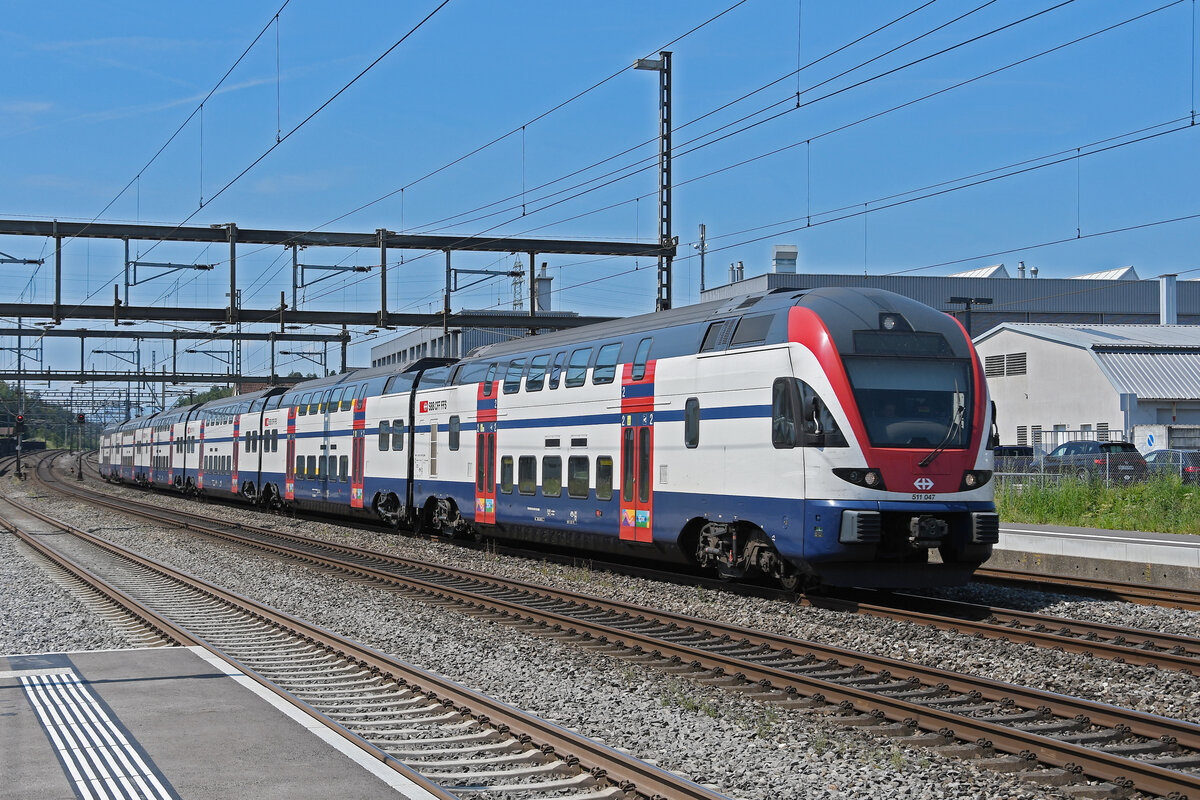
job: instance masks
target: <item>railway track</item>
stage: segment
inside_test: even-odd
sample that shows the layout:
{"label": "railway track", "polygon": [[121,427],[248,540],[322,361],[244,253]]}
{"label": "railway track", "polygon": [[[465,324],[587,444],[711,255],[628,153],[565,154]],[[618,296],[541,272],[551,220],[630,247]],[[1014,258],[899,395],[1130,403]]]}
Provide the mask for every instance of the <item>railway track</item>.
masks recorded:
{"label": "railway track", "polygon": [[[749,584],[729,583],[710,578],[589,558],[588,563],[593,567],[654,580],[693,585],[752,596],[786,600],[813,607],[915,623],[953,632],[1021,643],[1067,652],[1079,653],[1116,662],[1200,674],[1200,639],[1189,637],[952,600],[905,593],[872,592],[867,590],[847,591],[827,596],[801,594]],[[570,564],[578,561],[577,557],[503,546],[497,550],[506,554]],[[101,492],[89,495],[89,499],[115,509],[111,495]],[[119,501],[123,508],[136,501]],[[338,524],[353,524],[339,519]]]}
{"label": "railway track", "polygon": [[[625,754],[315,626],[139,556],[16,501],[4,499],[10,509],[1,523],[25,543],[175,643],[203,646],[317,718],[360,747],[409,777],[423,792],[424,800],[475,796],[567,800],[721,800],[724,796]],[[70,535],[49,537],[28,531],[36,520]]]}
{"label": "railway track", "polygon": [[977,578],[1009,585],[1027,586],[1041,591],[1058,592],[1075,590],[1144,605],[1154,605],[1200,612],[1200,590],[1183,588],[1166,588],[1140,585],[1100,579],[1065,576],[1038,575],[1014,570],[983,568],[976,571]]}
{"label": "railway track", "polygon": [[1020,770],[1044,765],[1037,777],[1044,780],[1070,779],[1074,773],[1105,782],[1115,795],[1130,788],[1161,796],[1200,798],[1200,725],[1057,694],[786,637],[494,577],[244,525],[223,525],[182,512],[132,507],[132,502],[120,501],[118,510],[232,541],[263,552],[296,559],[354,577],[385,583],[432,603],[458,605],[469,613],[521,626],[525,629],[751,694],[754,698],[835,714],[842,722],[910,742],[950,748],[999,769]]}

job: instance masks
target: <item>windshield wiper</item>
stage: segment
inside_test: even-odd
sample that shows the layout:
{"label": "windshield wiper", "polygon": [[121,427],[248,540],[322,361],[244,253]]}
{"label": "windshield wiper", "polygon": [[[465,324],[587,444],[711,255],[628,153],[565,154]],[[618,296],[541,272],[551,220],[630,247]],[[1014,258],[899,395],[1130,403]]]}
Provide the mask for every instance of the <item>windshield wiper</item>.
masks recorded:
{"label": "windshield wiper", "polygon": [[965,411],[966,405],[960,404],[956,408],[946,435],[940,444],[917,464],[921,467],[927,467],[940,453],[944,451],[961,426],[962,417]]}

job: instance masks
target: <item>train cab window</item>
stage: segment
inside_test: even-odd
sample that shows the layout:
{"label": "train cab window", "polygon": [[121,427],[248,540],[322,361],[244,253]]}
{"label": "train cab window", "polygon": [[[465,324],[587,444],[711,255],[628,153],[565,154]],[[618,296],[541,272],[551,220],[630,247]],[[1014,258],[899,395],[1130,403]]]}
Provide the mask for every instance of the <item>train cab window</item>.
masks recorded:
{"label": "train cab window", "polygon": [[605,384],[612,383],[615,377],[616,369],[621,347],[620,343],[611,343],[601,347],[598,352],[595,366],[592,377],[592,384]]}
{"label": "train cab window", "polygon": [[550,357],[548,353],[535,356],[531,359],[529,371],[526,380],[526,392],[541,391],[543,388],[546,372]]}
{"label": "train cab window", "polygon": [[684,431],[685,446],[690,449],[697,448],[699,443],[700,423],[700,407],[698,399],[693,397],[687,399],[685,404]]}
{"label": "train cab window", "polygon": [[565,361],[566,355],[565,350],[555,355],[549,379],[549,390],[557,389],[559,385],[561,372]]}
{"label": "train cab window", "polygon": [[349,460],[348,456],[343,455],[339,457],[339,480],[344,483],[348,482]]}
{"label": "train cab window", "polygon": [[500,472],[500,488],[502,493],[511,494],[513,490],[513,459],[510,455],[501,457]]}
{"label": "train cab window", "polygon": [[451,451],[458,451],[460,444],[461,424],[459,415],[452,415],[449,420],[448,446]]}
{"label": "train cab window", "polygon": [[634,380],[640,380],[644,379],[652,342],[652,338],[644,338],[639,343],[635,355],[632,368],[631,377]]}
{"label": "train cab window", "polygon": [[536,472],[536,458],[533,456],[521,456],[518,460],[518,491],[523,495],[531,495],[535,494],[537,485]]}
{"label": "train cab window", "polygon": [[785,448],[798,446],[847,447],[847,442],[834,417],[820,397],[806,382],[795,378],[781,378],[774,381],[772,404],[772,443],[775,448]]}
{"label": "train cab window", "polygon": [[511,360],[508,365],[503,384],[503,391],[507,394],[519,392],[525,367],[525,358]]}
{"label": "train cab window", "polygon": [[378,428],[378,451],[384,451],[389,450],[390,446],[391,432],[391,426],[389,422],[385,421],[380,421]]}
{"label": "train cab window", "polygon": [[392,440],[391,447],[393,451],[399,451],[403,450],[405,436],[404,434],[405,424],[403,420],[395,418],[392,422]]}
{"label": "train cab window", "polygon": [[542,458],[542,496],[547,497],[560,497],[562,492],[562,462],[560,456],[547,456]]}
{"label": "train cab window", "polygon": [[589,347],[576,350],[572,352],[568,365],[565,384],[568,388],[578,387],[585,384],[588,364],[593,349]]}
{"label": "train cab window", "polygon": [[483,393],[485,397],[492,397],[494,389],[494,383],[498,368],[498,363],[490,363],[484,380]]}
{"label": "train cab window", "polygon": [[590,476],[590,460],[585,456],[570,456],[568,460],[568,495],[573,498],[585,499],[589,496]]}

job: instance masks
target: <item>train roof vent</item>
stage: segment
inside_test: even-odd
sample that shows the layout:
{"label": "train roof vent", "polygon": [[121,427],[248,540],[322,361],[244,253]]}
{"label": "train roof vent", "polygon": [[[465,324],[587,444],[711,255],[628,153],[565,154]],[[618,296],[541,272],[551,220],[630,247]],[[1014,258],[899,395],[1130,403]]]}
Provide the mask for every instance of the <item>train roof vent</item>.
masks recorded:
{"label": "train roof vent", "polygon": [[748,308],[758,303],[763,297],[762,295],[755,295],[746,298],[735,308],[738,310]]}

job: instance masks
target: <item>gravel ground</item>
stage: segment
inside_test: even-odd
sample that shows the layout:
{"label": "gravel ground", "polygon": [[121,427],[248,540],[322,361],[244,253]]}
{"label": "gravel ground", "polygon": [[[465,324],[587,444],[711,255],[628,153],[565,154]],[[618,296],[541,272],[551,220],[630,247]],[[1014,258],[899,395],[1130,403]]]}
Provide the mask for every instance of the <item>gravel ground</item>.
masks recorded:
{"label": "gravel ground", "polygon": [[[500,699],[719,788],[732,797],[761,800],[784,798],[1064,798],[1060,790],[1033,785],[919,748],[900,747],[887,740],[844,729],[817,715],[783,710],[494,623],[428,606],[386,589],[345,581],[316,570],[135,523],[131,525],[103,511],[82,511],[68,502],[47,498],[40,503],[50,513],[138,548],[141,552],[359,640],[425,668],[432,669]],[[713,593],[669,599],[682,590],[626,578],[552,566],[320,524],[310,525],[329,537],[371,546],[381,543],[413,554],[439,552],[443,561],[470,559],[473,566],[646,602],[716,613],[743,600]],[[757,625],[762,617],[799,611],[791,608],[724,612]],[[213,508],[213,516],[226,515],[229,510]]]}
{"label": "gravel ground", "polygon": [[32,551],[20,544],[12,534],[0,530],[0,654],[10,655],[116,649],[132,646],[127,637],[56,582],[48,571],[34,561]]}

